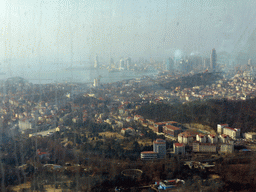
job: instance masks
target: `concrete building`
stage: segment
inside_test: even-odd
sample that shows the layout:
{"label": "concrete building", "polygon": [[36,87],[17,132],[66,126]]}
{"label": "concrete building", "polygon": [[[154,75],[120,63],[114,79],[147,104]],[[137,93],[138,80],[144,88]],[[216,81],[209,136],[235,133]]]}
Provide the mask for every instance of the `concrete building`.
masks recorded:
{"label": "concrete building", "polygon": [[234,139],[241,137],[240,136],[240,129],[236,128],[225,127],[224,129],[223,127],[223,134],[225,134],[229,136]]}
{"label": "concrete building", "polygon": [[228,124],[218,124],[217,127],[217,132],[220,134],[225,134],[229,136],[234,139],[239,138],[240,136],[240,129],[238,128],[232,128],[228,127]]}
{"label": "concrete building", "polygon": [[93,85],[94,87],[98,87],[100,83],[100,79],[99,78],[95,78],[94,81]]}
{"label": "concrete building", "polygon": [[244,134],[245,139],[251,140],[255,140],[256,138],[256,132],[248,132]]}
{"label": "concrete building", "polygon": [[141,118],[143,117],[139,115],[135,115],[134,117],[134,121],[137,121]]}
{"label": "concrete building", "polygon": [[163,132],[163,127],[165,124],[165,122],[156,122],[158,123],[154,123],[153,131],[159,133]]}
{"label": "concrete building", "polygon": [[191,143],[196,140],[196,136],[198,133],[199,132],[190,131],[187,131],[183,132],[179,134],[178,135],[178,141],[179,143],[183,143],[186,144]]}
{"label": "concrete building", "polygon": [[157,153],[158,154],[158,158],[165,158],[166,154],[166,141],[162,139],[155,139],[157,140],[153,142],[153,151]]}
{"label": "concrete building", "polygon": [[164,126],[163,127],[163,133],[166,133],[164,134],[169,135],[173,137],[177,137],[180,132],[181,134],[182,130],[182,129],[178,127],[176,127],[172,125],[166,125]]}
{"label": "concrete building", "polygon": [[125,68],[124,64],[125,64],[124,60],[122,58],[120,61],[119,70],[124,70]]}
{"label": "concrete building", "polygon": [[173,148],[174,154],[185,154],[185,144],[181,143],[173,143]]}
{"label": "concrete building", "polygon": [[216,145],[214,144],[208,143],[204,143],[194,142],[192,146],[193,146],[193,152],[203,152],[204,154],[204,152],[208,153],[206,152],[212,153],[216,153],[217,151]]}
{"label": "concrete building", "polygon": [[23,132],[28,129],[30,129],[34,128],[35,124],[35,121],[32,119],[28,119],[24,118],[24,119],[18,121],[18,125],[20,130]]}
{"label": "concrete building", "polygon": [[222,134],[223,135],[219,135],[218,138],[219,142],[222,143],[227,143],[227,142],[229,139],[228,135]]}
{"label": "concrete building", "polygon": [[252,60],[250,58],[248,61],[248,65],[251,66],[252,66]]}
{"label": "concrete building", "polygon": [[165,62],[164,60],[164,65],[166,69],[166,70],[171,71],[174,69],[174,61],[170,56]]}
{"label": "concrete building", "polygon": [[131,127],[127,127],[129,128],[122,128],[121,130],[121,134],[124,135],[134,135],[135,134],[135,130]]}
{"label": "concrete building", "polygon": [[217,133],[219,134],[223,134],[223,129],[224,127],[228,127],[230,125],[226,124],[217,124]]}
{"label": "concrete building", "polygon": [[210,59],[210,67],[212,71],[215,71],[217,66],[217,57],[216,50],[213,48],[211,52]]}
{"label": "concrete building", "polygon": [[206,143],[206,139],[207,139],[205,135],[201,134],[197,134],[196,137],[196,141],[200,142],[201,143]]}
{"label": "concrete building", "polygon": [[143,151],[145,152],[141,152],[141,160],[150,160],[157,159],[157,153],[152,151]]}
{"label": "concrete building", "polygon": [[125,59],[125,61],[124,66],[125,70],[130,70],[131,68],[131,58],[129,57]]}
{"label": "concrete building", "polygon": [[215,135],[212,134],[208,135],[208,143],[212,143],[213,144],[218,142],[218,137]]}
{"label": "concrete building", "polygon": [[220,151],[222,153],[233,153],[234,151],[234,145],[232,144],[221,144]]}
{"label": "concrete building", "polygon": [[96,54],[94,64],[94,68],[98,68],[99,67],[98,56]]}

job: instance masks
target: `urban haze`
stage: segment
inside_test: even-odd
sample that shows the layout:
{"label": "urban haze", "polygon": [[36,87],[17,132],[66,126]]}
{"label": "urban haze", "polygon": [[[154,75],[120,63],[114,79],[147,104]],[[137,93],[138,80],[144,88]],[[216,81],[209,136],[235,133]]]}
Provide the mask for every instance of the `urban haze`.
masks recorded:
{"label": "urban haze", "polygon": [[122,0],[22,0],[1,0],[0,5],[0,102],[0,191],[9,192],[51,191],[55,192],[142,191],[209,191],[256,191],[256,169],[255,165],[256,143],[256,20],[256,2],[252,0],[157,0],[126,1]]}

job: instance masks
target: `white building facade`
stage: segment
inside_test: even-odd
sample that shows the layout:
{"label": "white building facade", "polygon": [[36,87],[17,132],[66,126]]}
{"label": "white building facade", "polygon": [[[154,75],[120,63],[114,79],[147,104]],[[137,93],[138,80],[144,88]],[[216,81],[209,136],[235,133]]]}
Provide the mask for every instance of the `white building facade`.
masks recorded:
{"label": "white building facade", "polygon": [[181,143],[173,143],[173,150],[174,154],[185,154],[185,144]]}
{"label": "white building facade", "polygon": [[145,152],[141,152],[141,160],[150,160],[157,159],[157,153],[152,151],[143,151]]}

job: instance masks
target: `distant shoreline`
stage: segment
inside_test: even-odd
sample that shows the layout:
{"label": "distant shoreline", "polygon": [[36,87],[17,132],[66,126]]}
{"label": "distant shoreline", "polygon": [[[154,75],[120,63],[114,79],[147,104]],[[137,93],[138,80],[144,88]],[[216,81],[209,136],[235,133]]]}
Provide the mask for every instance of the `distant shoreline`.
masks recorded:
{"label": "distant shoreline", "polygon": [[[99,78],[101,83],[111,83],[124,80],[139,78],[145,75],[153,75],[158,73],[158,71],[154,72],[150,71],[151,72],[145,71],[124,71],[110,72],[106,69],[97,69],[93,68],[93,70],[87,69],[87,70],[83,67],[75,67],[74,70],[69,70],[63,69],[50,71],[46,71],[42,70],[42,72],[30,71],[23,72],[22,74],[7,75],[7,73],[3,73],[4,77],[0,80],[4,81],[10,78],[16,77],[20,77],[26,80],[30,83],[37,84],[46,84],[67,83],[93,83],[94,79]],[[78,70],[80,69],[85,69],[83,70]]]}

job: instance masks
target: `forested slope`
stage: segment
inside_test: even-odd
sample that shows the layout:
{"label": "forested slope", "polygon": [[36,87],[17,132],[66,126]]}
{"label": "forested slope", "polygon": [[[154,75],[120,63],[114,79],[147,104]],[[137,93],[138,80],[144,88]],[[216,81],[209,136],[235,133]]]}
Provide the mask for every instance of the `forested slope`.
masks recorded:
{"label": "forested slope", "polygon": [[142,106],[138,111],[137,109],[137,114],[141,114],[144,118],[153,119],[157,121],[173,120],[182,123],[199,123],[208,125],[215,129],[218,123],[228,123],[230,127],[234,127],[241,128],[241,131],[244,132],[250,131],[256,129],[256,99],[254,99],[243,101],[231,101],[224,99],[220,100],[216,100],[200,101],[183,104],[179,103],[174,105],[160,104],[151,104]]}

